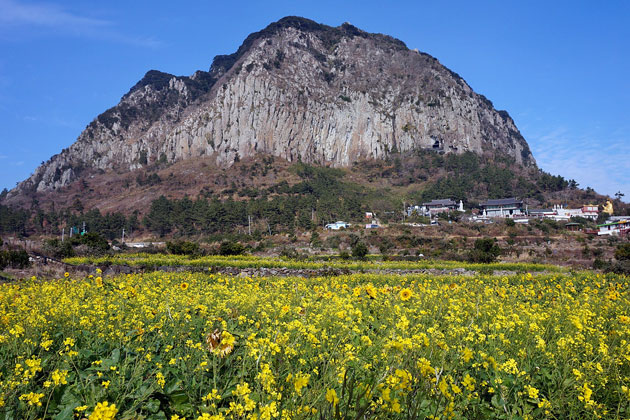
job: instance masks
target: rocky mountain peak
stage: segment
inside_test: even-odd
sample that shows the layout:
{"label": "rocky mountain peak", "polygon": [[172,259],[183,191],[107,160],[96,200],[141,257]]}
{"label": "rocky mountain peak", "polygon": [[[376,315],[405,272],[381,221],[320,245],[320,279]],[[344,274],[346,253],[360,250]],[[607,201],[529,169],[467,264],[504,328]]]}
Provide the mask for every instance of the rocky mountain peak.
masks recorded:
{"label": "rocky mountain peak", "polygon": [[219,165],[231,165],[235,160],[262,152],[286,159],[337,166],[347,166],[359,160],[385,158],[391,153],[427,149],[442,153],[502,154],[525,166],[536,166],[530,149],[507,112],[495,110],[489,100],[473,91],[460,76],[443,66],[431,55],[408,49],[403,42],[387,35],[368,33],[348,23],[335,27],[324,25],[302,17],[288,16],[248,36],[234,54],[215,56],[209,71],[197,71],[191,76],[176,76],[152,69],[122,97],[119,104],[101,114],[86,128],[73,145],[41,166],[12,192],[52,190],[66,185],[92,170],[131,171],[156,161],[171,162],[192,158],[204,157]]}

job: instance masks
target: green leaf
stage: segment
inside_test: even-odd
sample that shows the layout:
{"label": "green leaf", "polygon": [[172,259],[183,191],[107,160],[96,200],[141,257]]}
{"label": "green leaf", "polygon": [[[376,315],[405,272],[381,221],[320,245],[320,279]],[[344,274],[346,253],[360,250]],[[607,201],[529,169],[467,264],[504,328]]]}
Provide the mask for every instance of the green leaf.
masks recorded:
{"label": "green leaf", "polygon": [[74,417],[74,409],[79,406],[81,405],[77,403],[74,403],[70,405],[66,405],[64,409],[57,414],[54,418],[54,420],[72,420]]}
{"label": "green leaf", "polygon": [[154,414],[158,412],[160,407],[160,403],[159,401],[155,399],[151,399],[145,405],[146,408],[149,412]]}

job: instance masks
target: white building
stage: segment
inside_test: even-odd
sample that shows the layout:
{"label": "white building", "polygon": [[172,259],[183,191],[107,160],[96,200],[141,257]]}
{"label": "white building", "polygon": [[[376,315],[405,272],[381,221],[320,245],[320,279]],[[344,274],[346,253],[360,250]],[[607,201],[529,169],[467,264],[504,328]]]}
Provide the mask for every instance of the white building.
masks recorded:
{"label": "white building", "polygon": [[597,206],[589,205],[576,209],[570,209],[566,208],[562,205],[555,205],[552,210],[554,210],[552,214],[546,217],[553,219],[557,221],[568,221],[572,217],[581,217],[589,219],[596,220],[598,216],[599,212]]}
{"label": "white building", "polygon": [[492,199],[482,203],[480,205],[482,209],[482,213],[484,217],[495,217],[512,218],[516,216],[520,216],[525,215],[525,211],[523,201],[513,198],[508,198],[506,199]]}
{"label": "white building", "polygon": [[407,212],[408,216],[412,216],[414,212],[415,213],[421,216],[425,216],[430,217],[440,213],[447,213],[453,211],[464,211],[463,203],[460,199],[459,204],[451,199],[441,199],[439,200],[433,200],[429,202],[421,204],[423,205],[421,206],[416,205],[407,207]]}
{"label": "white building", "polygon": [[612,221],[598,226],[597,235],[601,236],[610,235],[625,235],[630,234],[630,219],[625,220]]}
{"label": "white building", "polygon": [[337,230],[349,228],[350,224],[342,221],[339,221],[325,225],[325,228],[329,230]]}
{"label": "white building", "polygon": [[599,214],[598,207],[593,205],[586,205],[580,208],[574,209],[565,208],[563,205],[554,205],[552,209],[529,209],[527,212],[530,217],[539,218],[552,219],[558,221],[567,221],[572,217],[581,217],[593,220],[596,220]]}

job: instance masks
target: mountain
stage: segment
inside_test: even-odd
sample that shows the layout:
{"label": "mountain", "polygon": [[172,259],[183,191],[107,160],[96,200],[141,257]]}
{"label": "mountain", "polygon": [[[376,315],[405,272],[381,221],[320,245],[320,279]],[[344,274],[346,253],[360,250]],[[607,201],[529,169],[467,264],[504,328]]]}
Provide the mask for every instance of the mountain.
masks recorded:
{"label": "mountain", "polygon": [[[332,28],[300,17],[286,17],[247,37],[235,54],[215,56],[209,71],[197,71],[191,76],[178,76],[151,70],[123,96],[119,104],[99,115],[80,135],[75,143],[37,168],[33,175],[10,191],[5,201],[9,203],[67,188],[77,181],[85,183],[95,176],[109,174],[113,177],[157,165],[172,165],[189,160],[226,168],[243,159],[269,155],[291,162],[301,162],[338,167],[349,167],[361,161],[382,160],[394,155],[427,149],[448,154],[472,153],[485,157],[504,157],[526,169],[538,170],[528,145],[506,111],[496,111],[489,100],[473,91],[461,77],[427,54],[407,48],[403,42],[386,35],[367,33],[347,23]],[[120,192],[113,188],[109,196]]]}

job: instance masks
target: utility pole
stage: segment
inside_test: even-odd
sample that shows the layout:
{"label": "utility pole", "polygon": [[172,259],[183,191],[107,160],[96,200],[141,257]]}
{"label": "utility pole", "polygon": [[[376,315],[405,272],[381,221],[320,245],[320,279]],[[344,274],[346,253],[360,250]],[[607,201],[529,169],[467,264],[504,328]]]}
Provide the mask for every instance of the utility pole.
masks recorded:
{"label": "utility pole", "polygon": [[62,242],[64,242],[65,232],[65,226],[62,230],[62,239],[61,237]]}
{"label": "utility pole", "polygon": [[124,246],[125,240],[125,230],[123,227],[122,232],[122,242],[121,242]]}
{"label": "utility pole", "polygon": [[248,215],[248,230],[250,237],[251,235],[251,215]]}

